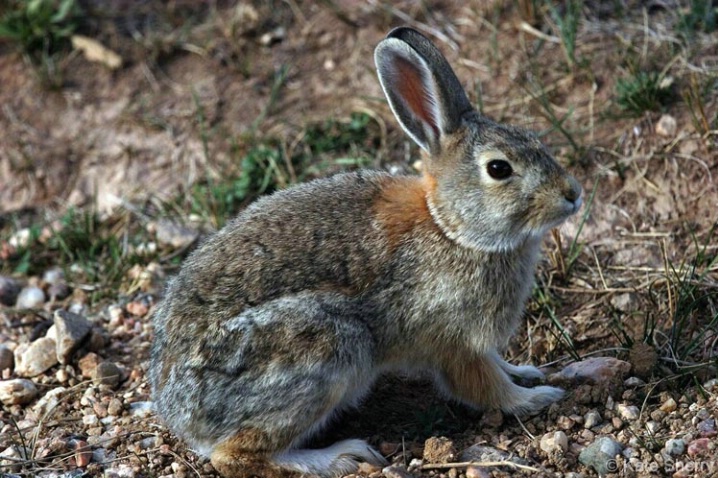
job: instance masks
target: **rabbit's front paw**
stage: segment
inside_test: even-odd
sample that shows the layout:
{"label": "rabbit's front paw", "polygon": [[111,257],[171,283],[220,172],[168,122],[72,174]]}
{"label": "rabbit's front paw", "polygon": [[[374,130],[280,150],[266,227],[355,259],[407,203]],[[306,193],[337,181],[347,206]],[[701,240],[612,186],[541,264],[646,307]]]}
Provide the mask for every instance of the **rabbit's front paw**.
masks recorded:
{"label": "rabbit's front paw", "polygon": [[565,392],[563,389],[549,386],[540,386],[531,388],[516,387],[520,390],[515,399],[510,401],[506,406],[501,408],[504,412],[522,415],[529,415],[534,414],[553,403],[558,401],[564,396]]}
{"label": "rabbit's front paw", "polygon": [[510,365],[506,372],[513,376],[521,379],[530,380],[543,380],[545,376],[543,372],[536,367],[529,365],[524,365],[518,366]]}

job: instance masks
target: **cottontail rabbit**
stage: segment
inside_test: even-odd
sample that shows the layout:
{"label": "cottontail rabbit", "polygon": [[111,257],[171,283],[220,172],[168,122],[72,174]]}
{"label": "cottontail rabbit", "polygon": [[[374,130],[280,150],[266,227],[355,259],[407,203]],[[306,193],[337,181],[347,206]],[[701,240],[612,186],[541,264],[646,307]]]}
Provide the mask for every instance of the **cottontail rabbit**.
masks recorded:
{"label": "cottontail rabbit", "polygon": [[376,48],[375,59],[382,87],[401,126],[426,153],[422,178],[362,171],[309,182],[260,199],[195,251],[172,282],[154,317],[156,334],[149,373],[157,410],[168,426],[199,452],[210,456],[213,466],[226,477],[335,476],[355,472],[360,461],[383,465],[386,460],[362,440],[345,440],[323,449],[300,448],[340,410],[358,403],[382,372],[408,369],[430,371],[440,388],[462,402],[512,413],[534,412],[561,398],[563,390],[545,385],[527,389],[513,383],[510,376],[542,377],[536,367],[509,365],[498,353],[515,330],[531,288],[542,236],[576,212],[582,203],[579,183],[562,169],[534,135],[514,127],[494,123],[474,110],[448,62],[428,39],[410,28],[395,28]]}

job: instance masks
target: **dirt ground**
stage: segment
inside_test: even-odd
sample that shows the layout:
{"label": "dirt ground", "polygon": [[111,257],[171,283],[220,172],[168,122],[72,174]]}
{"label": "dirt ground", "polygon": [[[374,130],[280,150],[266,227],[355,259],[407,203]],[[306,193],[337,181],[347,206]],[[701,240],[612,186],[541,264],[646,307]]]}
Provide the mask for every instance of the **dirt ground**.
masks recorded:
{"label": "dirt ground", "polygon": [[[366,166],[411,174],[420,155],[398,126],[384,100],[373,66],[373,48],[393,26],[410,25],[431,37],[445,53],[473,101],[488,117],[539,131],[556,156],[583,184],[587,203],[583,212],[548,239],[525,322],[506,354],[513,363],[548,364],[547,372],[559,372],[578,357],[617,357],[601,380],[555,375],[551,380],[569,389],[568,397],[537,416],[521,419],[476,411],[445,401],[424,379],[384,379],[361,407],[340,417],[316,442],[317,447],[341,438],[365,438],[394,463],[392,469],[361,471],[372,477],[596,476],[597,470],[579,460],[582,450],[608,436],[624,449],[607,472],[619,476],[718,476],[716,452],[718,322],[718,270],[713,229],[718,219],[718,105],[717,32],[680,30],[695,1],[582,1],[573,57],[559,23],[568,16],[568,2],[508,1],[428,2],[363,0],[232,2],[86,0],[82,31],[122,57],[122,67],[113,70],[71,49],[58,58],[60,87],[48,88],[12,42],[0,40],[0,273],[24,287],[37,286],[48,295],[33,310],[0,305],[0,340],[16,359],[2,373],[3,382],[19,378],[18,350],[45,337],[56,309],[69,308],[90,320],[93,331],[67,362],[30,377],[38,391],[25,403],[3,403],[0,442],[0,473],[9,476],[217,476],[207,460],[190,451],[153,416],[145,373],[152,330],[149,318],[165,283],[191,245],[183,243],[154,260],[132,266],[114,297],[92,300],[103,276],[90,284],[73,277],[73,264],[53,263],[53,256],[21,255],[27,244],[16,244],[19,230],[55,224],[70,208],[93,209],[115,231],[128,221],[154,234],[156,205],[172,203],[198,183],[243,174],[237,159],[267,137],[287,152],[306,142],[307,125],[360,113],[370,117],[378,146]],[[655,110],[629,114],[618,101],[621,79],[636,77],[640,71],[658,72],[668,98]],[[54,281],[44,273],[59,266],[70,292],[60,299],[49,297]],[[102,377],[103,363],[110,363],[121,380]],[[214,227],[204,223],[194,228],[201,234]]]}

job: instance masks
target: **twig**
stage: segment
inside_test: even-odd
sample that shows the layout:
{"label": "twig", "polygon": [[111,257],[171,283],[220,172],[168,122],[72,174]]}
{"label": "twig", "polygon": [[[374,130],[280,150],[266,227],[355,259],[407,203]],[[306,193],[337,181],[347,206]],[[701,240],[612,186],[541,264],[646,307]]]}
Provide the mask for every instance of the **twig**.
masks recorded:
{"label": "twig", "polygon": [[467,462],[462,462],[439,464],[427,464],[421,466],[421,470],[461,468],[465,468],[472,466],[484,468],[503,466],[507,466],[525,471],[540,472],[541,470],[534,467],[519,464],[509,461],[490,461],[484,462],[471,461]]}

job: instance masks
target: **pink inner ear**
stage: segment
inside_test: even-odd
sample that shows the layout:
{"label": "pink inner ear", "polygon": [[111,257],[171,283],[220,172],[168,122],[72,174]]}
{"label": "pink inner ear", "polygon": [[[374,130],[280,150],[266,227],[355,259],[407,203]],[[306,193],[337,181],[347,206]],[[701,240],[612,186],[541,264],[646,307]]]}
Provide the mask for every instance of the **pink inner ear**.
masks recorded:
{"label": "pink inner ear", "polygon": [[426,84],[421,71],[411,62],[401,57],[397,56],[395,59],[395,66],[397,70],[397,80],[396,90],[411,111],[418,119],[432,128],[435,137],[439,136],[438,126],[431,110],[431,102],[430,97],[426,89]]}

